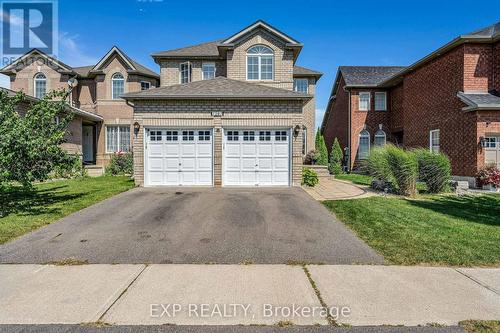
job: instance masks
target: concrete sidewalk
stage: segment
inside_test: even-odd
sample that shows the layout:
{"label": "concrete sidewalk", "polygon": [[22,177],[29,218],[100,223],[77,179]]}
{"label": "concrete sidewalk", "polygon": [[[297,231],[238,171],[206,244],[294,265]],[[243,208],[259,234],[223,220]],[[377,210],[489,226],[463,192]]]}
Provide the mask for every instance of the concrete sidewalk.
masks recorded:
{"label": "concrete sidewalk", "polygon": [[[469,319],[500,320],[500,269],[380,266],[363,266],[309,265],[305,267],[282,265],[95,265],[69,266],[33,265],[0,265],[0,324],[59,324],[108,323],[114,325],[162,325],[166,324],[189,325],[275,325],[281,323],[300,325],[328,325],[334,318],[336,324],[348,324],[356,326],[387,325],[401,325],[412,326],[432,324],[456,325],[459,321]],[[323,305],[330,309],[330,316],[326,319]]]}

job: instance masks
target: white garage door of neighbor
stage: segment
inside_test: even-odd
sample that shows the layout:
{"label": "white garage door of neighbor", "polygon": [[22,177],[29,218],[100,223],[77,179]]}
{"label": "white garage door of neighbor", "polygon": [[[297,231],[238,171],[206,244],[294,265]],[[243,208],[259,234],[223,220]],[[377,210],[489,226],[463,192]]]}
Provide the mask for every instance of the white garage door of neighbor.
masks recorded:
{"label": "white garage door of neighbor", "polygon": [[211,129],[148,129],[145,141],[145,184],[150,186],[163,185],[168,185],[172,186],[185,185],[190,186],[203,185],[208,186],[213,184],[212,178],[213,152],[213,137]]}
{"label": "white garage door of neighbor", "polygon": [[241,129],[229,129],[224,131],[223,158],[223,185],[232,186],[288,186],[290,183],[290,137],[289,130],[285,129],[266,129],[262,130],[258,129],[253,130]]}
{"label": "white garage door of neighbor", "polygon": [[485,164],[488,165],[496,165],[496,167],[500,168],[500,134],[497,134],[493,135],[487,135],[486,137],[485,154]]}

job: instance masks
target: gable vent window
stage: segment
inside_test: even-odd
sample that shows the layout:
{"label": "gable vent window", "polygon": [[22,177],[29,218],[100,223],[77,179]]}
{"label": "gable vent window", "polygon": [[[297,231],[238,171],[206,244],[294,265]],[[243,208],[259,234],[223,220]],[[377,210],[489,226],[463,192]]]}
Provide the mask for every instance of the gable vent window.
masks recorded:
{"label": "gable vent window", "polygon": [[202,67],[203,79],[206,80],[215,78],[215,72],[216,70],[215,63],[211,62],[209,63],[203,63]]}
{"label": "gable vent window", "polygon": [[150,82],[146,81],[141,81],[141,90],[146,90],[150,89]]}
{"label": "gable vent window", "polygon": [[294,79],[294,91],[304,93],[308,93],[308,79]]}
{"label": "gable vent window", "polygon": [[119,99],[120,97],[124,92],[124,76],[120,73],[115,73],[112,77],[112,99]]}
{"label": "gable vent window", "polygon": [[41,99],[46,95],[47,82],[46,77],[43,73],[39,73],[35,75],[34,80],[34,87],[35,97]]}
{"label": "gable vent window", "polygon": [[189,62],[184,62],[180,64],[180,83],[182,84],[189,83],[191,82],[192,68],[191,63]]}
{"label": "gable vent window", "polygon": [[258,45],[250,48],[247,52],[247,80],[273,80],[274,74],[274,55],[272,49],[262,45]]}

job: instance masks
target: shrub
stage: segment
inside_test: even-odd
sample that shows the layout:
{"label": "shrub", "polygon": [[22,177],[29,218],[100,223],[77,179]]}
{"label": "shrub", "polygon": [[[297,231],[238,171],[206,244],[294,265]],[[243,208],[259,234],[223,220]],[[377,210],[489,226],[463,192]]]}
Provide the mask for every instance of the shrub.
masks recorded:
{"label": "shrub", "polygon": [[342,171],[343,152],[337,138],[335,138],[332,147],[330,155],[330,159],[329,168],[330,173],[336,175],[341,174],[343,170]]}
{"label": "shrub", "polygon": [[328,153],[325,141],[323,135],[321,134],[319,128],[316,133],[315,148],[319,156],[316,162],[317,165],[324,165],[324,166],[328,165]]}
{"label": "shrub", "polygon": [[319,180],[317,174],[314,170],[308,168],[304,168],[302,174],[302,185],[305,185],[313,187],[319,183]]}
{"label": "shrub", "polygon": [[126,174],[131,175],[133,172],[133,153],[117,152],[112,157],[105,171],[109,175],[122,175]]}
{"label": "shrub", "polygon": [[447,190],[451,177],[451,167],[450,162],[447,156],[441,153],[433,153],[426,149],[419,149],[414,151],[418,164],[418,177],[420,181],[425,182],[428,192],[433,193],[438,193]]}
{"label": "shrub", "polygon": [[77,156],[73,155],[68,155],[68,159],[72,160],[60,165],[55,166],[50,176],[52,178],[57,178],[55,179],[64,178],[76,178],[86,176],[85,170],[83,168],[81,159]]}
{"label": "shrub", "polygon": [[304,164],[311,165],[312,165],[316,164],[317,160],[318,160],[319,156],[318,152],[315,150],[310,150],[305,157],[304,162]]}
{"label": "shrub", "polygon": [[488,165],[484,167],[477,173],[476,177],[479,185],[479,186],[493,184],[496,188],[500,188],[500,169],[499,169],[493,165]]}
{"label": "shrub", "polygon": [[401,149],[392,145],[386,145],[387,153],[387,159],[389,167],[395,182],[397,192],[402,195],[408,196],[412,196],[416,194],[416,184],[418,173],[418,165],[416,155],[412,152]]}
{"label": "shrub", "polygon": [[361,167],[362,171],[379,180],[385,183],[395,182],[395,180],[388,162],[388,156],[386,147],[374,147],[371,151],[369,156],[364,162]]}

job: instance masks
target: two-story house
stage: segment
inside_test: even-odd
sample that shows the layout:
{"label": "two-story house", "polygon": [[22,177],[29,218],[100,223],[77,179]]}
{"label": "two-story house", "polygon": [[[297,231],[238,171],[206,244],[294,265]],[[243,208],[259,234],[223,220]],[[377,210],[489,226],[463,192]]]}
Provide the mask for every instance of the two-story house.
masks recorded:
{"label": "two-story house", "polygon": [[77,116],[71,123],[68,129],[68,144],[64,145],[67,150],[81,156],[83,163],[91,174],[100,174],[113,153],[121,151],[126,152],[131,151],[133,108],[120,98],[124,93],[143,90],[159,86],[159,75],[131,59],[117,47],[113,47],[97,64],[80,67],[72,67],[57,60],[36,49],[32,50],[1,70],[0,73],[10,76],[11,87],[12,91],[23,91],[29,96],[36,98],[42,98],[50,91],[60,89],[71,90],[69,103]]}
{"label": "two-story house", "polygon": [[369,155],[371,147],[385,144],[389,141],[408,148],[425,147],[435,152],[440,151],[449,156],[454,178],[467,180],[474,186],[476,172],[486,164],[494,164],[500,167],[500,22],[478,31],[460,36],[408,67],[381,67],[343,66],[339,67],[321,128],[329,149],[336,136],[346,152],[344,161],[347,169],[351,170]]}
{"label": "two-story house", "polygon": [[27,94],[41,98],[48,90],[72,87],[72,103],[75,107],[102,117],[102,121],[82,121],[81,153],[84,163],[102,168],[114,152],[134,150],[134,178],[138,185],[153,186],[162,185],[251,186],[300,185],[303,157],[314,145],[315,103],[315,86],[322,73],[295,65],[303,44],[263,21],[258,21],[233,35],[221,40],[153,54],[153,58],[160,67],[160,75],[132,60],[115,46],[95,65],[80,67],[71,67],[47,56],[37,50],[33,50],[0,71],[10,76],[12,90],[24,90]]}
{"label": "two-story house", "polygon": [[303,157],[307,150],[308,143],[313,143],[315,115],[315,84],[322,74],[294,65],[303,46],[300,42],[262,21],[257,22],[225,39],[184,48],[156,53],[152,55],[160,67],[160,88],[128,93],[123,96],[134,108],[134,151],[135,179],[138,184],[147,186],[164,185],[251,186],[281,185],[285,186],[300,185]]}

